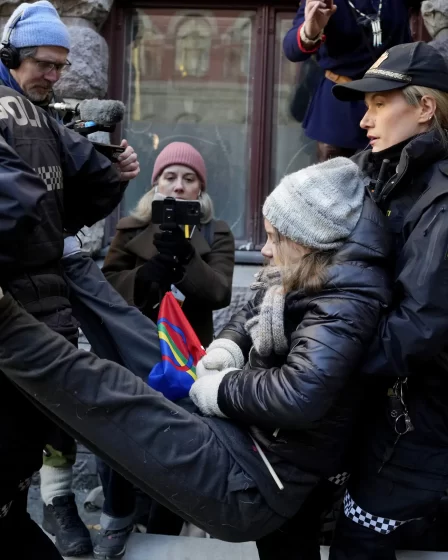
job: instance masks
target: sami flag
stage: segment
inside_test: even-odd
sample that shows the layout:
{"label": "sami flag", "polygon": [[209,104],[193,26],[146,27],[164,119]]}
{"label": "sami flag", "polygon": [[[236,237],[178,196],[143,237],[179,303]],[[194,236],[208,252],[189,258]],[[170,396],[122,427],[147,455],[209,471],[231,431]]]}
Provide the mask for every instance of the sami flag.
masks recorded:
{"label": "sami flag", "polygon": [[186,397],[193,383],[196,379],[196,363],[205,355],[205,351],[172,292],[167,292],[161,302],[157,324],[162,360],[154,366],[148,377],[149,386],[160,392],[167,398],[173,401]]}

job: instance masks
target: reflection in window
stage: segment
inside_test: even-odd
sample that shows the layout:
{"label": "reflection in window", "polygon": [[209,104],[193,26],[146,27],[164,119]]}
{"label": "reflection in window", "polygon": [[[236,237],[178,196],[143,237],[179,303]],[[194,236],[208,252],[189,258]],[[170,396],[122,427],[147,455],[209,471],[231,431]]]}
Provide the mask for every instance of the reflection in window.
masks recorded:
{"label": "reflection in window", "polygon": [[201,117],[197,114],[193,113],[181,113],[174,121],[178,124],[186,124],[190,123],[195,124],[199,123],[201,121]]}
{"label": "reflection in window", "polygon": [[149,116],[148,115],[142,116],[141,95],[141,82],[153,79],[160,79],[161,75],[164,37],[154,24],[151,17],[140,10],[140,16],[138,21],[138,25],[134,31],[134,39],[131,53],[133,70],[135,78],[134,84],[135,90],[132,107],[133,120],[138,121]]}
{"label": "reflection in window", "polygon": [[252,21],[248,18],[241,18],[224,37],[224,43],[227,45],[225,53],[224,72],[226,78],[237,78],[241,76],[247,77],[250,72],[251,49],[252,39]]}
{"label": "reflection in window", "polygon": [[141,19],[141,38],[139,42],[140,48],[140,67],[143,79],[156,79],[160,78],[162,65],[162,60],[164,41],[164,36],[155,25],[151,16],[144,14]]}
{"label": "reflection in window", "polygon": [[176,69],[181,72],[183,77],[191,76],[196,77],[201,77],[206,75],[209,69],[211,46],[211,30],[209,25],[202,17],[190,17],[178,26],[176,44]]}
{"label": "reflection in window", "polygon": [[[217,217],[228,222],[239,242],[248,240],[254,235],[248,228],[251,222],[249,204],[250,160],[252,121],[252,94],[254,43],[255,11],[213,9],[207,10],[186,10],[174,8],[141,8],[134,16],[127,29],[130,37],[127,59],[129,72],[125,79],[128,94],[126,98],[127,106],[133,109],[126,114],[125,129],[129,142],[138,150],[142,173],[128,187],[122,209],[123,213],[129,212],[147,189],[155,160],[163,147],[174,141],[188,142],[199,149],[207,164],[209,192],[214,202]],[[226,79],[222,72],[226,49],[232,45],[226,41],[232,31],[232,44],[239,47],[236,62],[236,79]],[[151,48],[160,47],[161,63],[155,60],[155,68],[160,68],[159,77],[154,77]],[[249,75],[243,74],[250,69]]]}
{"label": "reflection in window", "polygon": [[290,106],[291,100],[297,87],[297,66],[286,59],[282,47],[283,38],[290,27],[291,22],[290,14],[277,14],[276,29],[275,65],[276,71],[274,90],[274,102],[272,148],[271,179],[271,186],[274,187],[284,175],[315,163],[316,150],[315,141],[307,138],[301,126],[291,115]]}

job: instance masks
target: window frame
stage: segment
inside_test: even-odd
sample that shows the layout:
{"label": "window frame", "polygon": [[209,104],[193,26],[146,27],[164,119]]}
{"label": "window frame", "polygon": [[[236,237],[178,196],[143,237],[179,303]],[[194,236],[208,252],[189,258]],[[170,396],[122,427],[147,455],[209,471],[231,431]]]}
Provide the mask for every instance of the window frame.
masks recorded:
{"label": "window frame", "polygon": [[[248,148],[251,155],[246,196],[247,219],[245,225],[246,239],[237,239],[237,246],[244,245],[251,249],[237,252],[236,258],[237,262],[260,262],[258,251],[264,242],[263,216],[261,211],[263,202],[270,191],[272,152],[272,132],[275,100],[274,93],[276,70],[274,66],[276,57],[275,46],[276,20],[279,13],[290,12],[295,14],[299,6],[297,0],[264,1],[256,0],[245,0],[238,2],[203,0],[115,0],[109,17],[103,29],[103,34],[109,46],[110,61],[109,68],[109,96],[113,99],[124,99],[128,68],[126,64],[126,28],[134,8],[162,8],[191,10],[200,9],[221,9],[256,10],[255,29],[256,30],[252,111],[250,116],[251,128],[251,135]],[[428,40],[428,35],[420,15],[414,15],[411,19],[414,40]],[[115,212],[106,220],[105,243],[108,244],[115,231],[116,224],[121,215],[118,207]],[[123,126],[119,126],[113,136],[114,143],[120,140]]]}
{"label": "window frame", "polygon": [[[292,16],[298,8],[298,1],[284,0],[278,3],[255,0],[245,0],[241,3],[233,2],[213,2],[213,0],[174,0],[144,1],[116,0],[112,8],[111,13],[103,29],[103,34],[109,46],[110,63],[109,68],[109,97],[115,99],[124,99],[127,72],[126,49],[126,27],[135,8],[210,9],[232,9],[256,11],[255,28],[256,35],[254,50],[254,75],[252,107],[250,118],[251,124],[251,135],[248,148],[251,154],[249,172],[249,179],[246,190],[247,218],[245,226],[246,239],[237,240],[237,246],[244,245],[250,247],[250,251],[238,251],[239,259],[247,252],[258,251],[264,242],[263,218],[261,211],[263,202],[270,190],[270,176],[272,153],[271,135],[273,122],[275,74],[275,45],[276,17],[279,12],[291,12]],[[106,236],[107,242],[113,235],[116,224],[121,215],[118,208],[106,225]],[[123,130],[120,125],[114,134],[113,141],[118,141]],[[255,256],[247,254],[247,260],[252,262]]]}

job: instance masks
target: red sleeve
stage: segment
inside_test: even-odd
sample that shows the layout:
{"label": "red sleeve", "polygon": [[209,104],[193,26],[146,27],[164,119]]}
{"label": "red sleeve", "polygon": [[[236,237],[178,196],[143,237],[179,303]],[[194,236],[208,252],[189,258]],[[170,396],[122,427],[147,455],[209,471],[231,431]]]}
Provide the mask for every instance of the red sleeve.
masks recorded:
{"label": "red sleeve", "polygon": [[325,35],[323,35],[320,41],[315,44],[311,49],[307,49],[303,44],[300,35],[301,30],[304,24],[304,23],[298,28],[297,35],[297,40],[299,48],[301,51],[308,54],[317,52],[322,44],[325,40]]}

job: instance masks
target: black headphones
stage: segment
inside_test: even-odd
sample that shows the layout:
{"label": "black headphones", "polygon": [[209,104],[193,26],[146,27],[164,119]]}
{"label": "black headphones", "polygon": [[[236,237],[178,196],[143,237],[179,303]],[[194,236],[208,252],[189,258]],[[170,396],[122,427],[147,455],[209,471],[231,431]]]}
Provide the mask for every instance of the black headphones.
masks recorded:
{"label": "black headphones", "polygon": [[14,19],[11,23],[4,38],[1,43],[2,47],[0,51],[0,59],[3,64],[9,69],[17,69],[21,64],[19,52],[17,48],[10,44],[10,41],[12,33],[19,20],[22,18],[23,12],[20,12]]}

